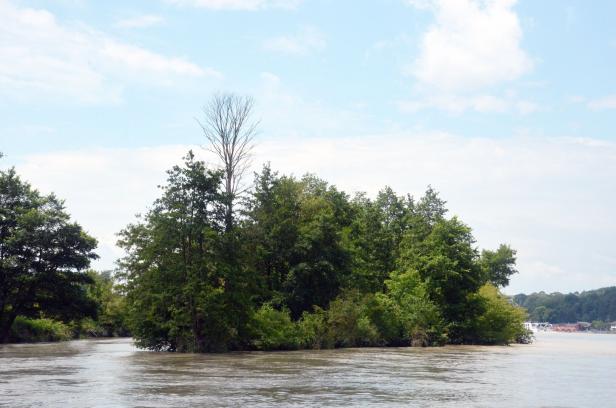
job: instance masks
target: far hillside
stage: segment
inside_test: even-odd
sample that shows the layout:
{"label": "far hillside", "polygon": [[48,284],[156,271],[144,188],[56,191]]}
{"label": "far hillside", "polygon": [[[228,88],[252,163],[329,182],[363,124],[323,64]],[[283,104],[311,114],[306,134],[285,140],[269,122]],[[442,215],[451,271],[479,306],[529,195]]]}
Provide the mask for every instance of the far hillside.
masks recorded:
{"label": "far hillside", "polygon": [[536,321],[546,321],[552,323],[562,323],[583,321],[588,322],[611,322],[616,321],[616,286],[587,291],[565,294],[556,292],[548,294],[544,292],[534,293],[529,295],[523,294],[515,295],[513,299],[519,305],[525,307],[528,311],[531,320]]}

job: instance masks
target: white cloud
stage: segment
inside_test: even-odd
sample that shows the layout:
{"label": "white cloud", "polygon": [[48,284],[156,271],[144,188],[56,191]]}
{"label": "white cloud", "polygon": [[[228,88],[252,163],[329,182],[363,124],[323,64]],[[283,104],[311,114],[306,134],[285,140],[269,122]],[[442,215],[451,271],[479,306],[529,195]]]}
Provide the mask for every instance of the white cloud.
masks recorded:
{"label": "white cloud", "polygon": [[303,0],[167,0],[168,2],[180,5],[196,7],[217,10],[239,10],[252,11],[264,9],[280,8],[283,9],[295,9]]}
{"label": "white cloud", "polygon": [[163,24],[164,20],[161,16],[155,15],[143,15],[134,17],[120,20],[116,22],[116,26],[122,28],[130,28],[128,29],[137,28],[145,28],[153,26]]}
{"label": "white cloud", "polygon": [[375,58],[382,58],[384,53],[399,54],[399,47],[407,47],[415,43],[415,39],[407,34],[403,34],[396,35],[396,37],[388,39],[383,39],[376,41],[365,50],[364,55],[365,59]]}
{"label": "white cloud", "polygon": [[584,104],[588,108],[595,111],[610,110],[616,109],[616,95],[609,95],[602,97],[592,98],[579,95],[571,95],[566,98],[567,102],[574,104]]}
{"label": "white cloud", "polygon": [[304,99],[296,92],[288,87],[280,77],[270,72],[262,72],[260,84],[252,93],[258,96],[258,110],[262,116],[262,131],[269,136],[277,136],[288,137],[293,136],[316,137],[333,137],[343,134],[351,134],[358,135],[365,134],[369,125],[361,106],[354,106],[350,108],[333,108],[324,101]]}
{"label": "white cloud", "polygon": [[473,111],[481,113],[501,113],[516,112],[520,114],[529,114],[537,111],[541,108],[533,102],[520,99],[514,96],[497,96],[486,94],[481,94],[466,96],[462,96],[454,94],[436,94],[413,100],[401,100],[396,103],[400,111],[410,113],[414,113],[426,109],[437,109],[456,114],[460,114],[469,111]]}
{"label": "white cloud", "polygon": [[419,56],[408,71],[420,82],[431,87],[445,91],[459,91],[479,89],[506,81],[511,81],[530,71],[532,64],[531,59],[521,47],[522,32],[517,15],[512,9],[516,0],[434,0],[431,4],[436,20],[422,37]]}
{"label": "white cloud", "polygon": [[[616,273],[613,262],[616,255],[612,244],[616,221],[612,214],[616,201],[616,143],[590,139],[563,139],[516,137],[494,139],[461,137],[443,133],[417,134],[393,133],[357,138],[281,138],[260,140],[255,151],[255,165],[270,161],[274,169],[298,175],[311,171],[348,191],[365,190],[372,194],[387,183],[397,191],[420,195],[429,182],[440,191],[452,213],[457,214],[472,227],[481,247],[494,247],[501,242],[507,242],[518,249],[520,274],[514,277],[508,292],[543,290],[571,291],[616,284]],[[17,170],[45,192],[54,191],[64,199],[74,218],[100,239],[102,259],[97,267],[109,267],[120,252],[114,246],[116,232],[134,219],[135,213],[144,211],[158,194],[156,185],[164,181],[166,169],[179,161],[189,146],[164,146],[155,148],[129,149],[92,149],[25,156]],[[203,150],[196,148],[197,154],[203,156]]]}
{"label": "white cloud", "polygon": [[197,77],[205,75],[216,76],[221,76],[218,72],[212,69],[204,69],[182,58],[166,57],[139,47],[112,41],[106,41],[100,51],[103,56],[113,63],[117,63],[128,69],[132,69],[136,72],[148,71],[162,75],[166,74]]}
{"label": "white cloud", "polygon": [[418,9],[423,10],[427,10],[432,8],[434,4],[434,0],[406,0],[406,3]]}
{"label": "white cloud", "polygon": [[193,78],[217,74],[213,70],[201,67],[183,58],[165,56],[135,45],[127,44],[85,26],[71,26],[60,23],[50,11],[40,9],[20,8],[6,1],[0,1],[0,86],[0,94],[13,99],[33,99],[58,98],[64,100],[86,102],[114,102],[121,99],[123,88],[133,82],[145,82],[150,85],[166,84],[185,77]]}
{"label": "white cloud", "polygon": [[303,56],[314,52],[323,50],[326,46],[326,41],[324,36],[317,28],[309,26],[304,26],[295,34],[276,37],[266,40],[263,45],[263,48],[267,50],[286,54]]}
{"label": "white cloud", "polygon": [[588,107],[593,110],[601,110],[616,109],[616,95],[611,95],[604,97],[595,99],[588,101]]}
{"label": "white cloud", "polygon": [[532,60],[521,47],[522,32],[517,14],[512,10],[516,0],[407,0],[408,4],[420,9],[432,11],[436,20],[421,37],[418,56],[405,72],[418,80],[411,99],[396,103],[401,111],[412,112],[425,109],[436,109],[458,114],[468,111],[484,113],[510,113],[528,114],[541,110],[537,103],[507,92],[501,95],[493,89],[503,84],[517,79],[532,69]]}

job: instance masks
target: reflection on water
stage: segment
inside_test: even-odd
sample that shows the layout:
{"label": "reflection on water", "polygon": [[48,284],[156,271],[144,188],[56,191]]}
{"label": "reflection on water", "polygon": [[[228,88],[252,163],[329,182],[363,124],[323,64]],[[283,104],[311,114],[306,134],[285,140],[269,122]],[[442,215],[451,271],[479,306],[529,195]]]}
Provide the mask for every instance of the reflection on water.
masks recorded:
{"label": "reflection on water", "polygon": [[159,353],[136,350],[129,339],[89,340],[50,344],[0,346],[0,407],[170,407],[309,406],[328,407],[341,406],[426,407],[616,407],[616,335],[553,333],[540,333],[535,344],[504,347],[457,346],[423,349],[410,348],[354,349],[265,353],[260,352],[207,355]]}

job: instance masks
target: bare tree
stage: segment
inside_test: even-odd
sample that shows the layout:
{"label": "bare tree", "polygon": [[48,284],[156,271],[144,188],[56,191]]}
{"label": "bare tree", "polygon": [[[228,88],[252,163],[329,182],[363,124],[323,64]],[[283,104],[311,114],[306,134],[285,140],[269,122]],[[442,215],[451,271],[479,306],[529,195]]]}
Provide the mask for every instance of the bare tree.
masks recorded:
{"label": "bare tree", "polygon": [[203,109],[205,118],[203,122],[198,121],[209,144],[208,149],[216,155],[222,163],[224,175],[225,203],[226,207],[225,218],[225,229],[230,230],[233,225],[233,208],[236,197],[243,192],[241,185],[242,177],[250,164],[251,154],[254,139],[259,121],[252,118],[254,105],[254,101],[251,97],[238,95],[230,93],[221,93],[215,95]]}

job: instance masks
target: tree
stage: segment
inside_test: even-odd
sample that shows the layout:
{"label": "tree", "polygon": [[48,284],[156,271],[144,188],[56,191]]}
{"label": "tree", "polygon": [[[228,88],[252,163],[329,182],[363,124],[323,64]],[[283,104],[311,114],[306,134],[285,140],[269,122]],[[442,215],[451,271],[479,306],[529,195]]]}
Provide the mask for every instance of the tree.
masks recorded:
{"label": "tree", "polygon": [[355,213],[350,231],[350,245],[353,256],[353,275],[351,285],[365,292],[383,291],[385,287],[385,281],[396,267],[396,261],[399,256],[399,247],[405,232],[409,227],[409,218],[414,212],[414,201],[408,197],[397,196],[391,188],[387,187],[379,192],[375,200],[370,200],[362,194],[355,197],[352,204]]}
{"label": "tree", "polygon": [[118,282],[112,271],[97,272],[91,269],[88,274],[92,279],[95,284],[88,286],[88,296],[96,302],[98,308],[96,326],[99,335],[111,337],[114,336],[125,336],[129,334],[126,324],[126,306],[125,297],[121,292],[121,287]]}
{"label": "tree", "polygon": [[455,217],[449,220],[443,219],[436,222],[428,235],[423,239],[418,239],[417,234],[410,233],[405,236],[402,247],[401,271],[416,270],[421,278],[425,283],[429,299],[438,305],[446,322],[450,324],[450,338],[452,342],[464,342],[472,327],[473,320],[482,312],[481,303],[475,294],[483,283],[482,271],[478,261],[478,252],[473,246],[475,241],[471,233],[471,229]]}
{"label": "tree", "polygon": [[501,244],[496,251],[483,250],[481,254],[481,265],[484,272],[486,281],[487,281],[498,287],[506,287],[509,283],[510,276],[518,272],[515,268],[516,258],[516,251],[507,245]]}
{"label": "tree", "polygon": [[259,121],[252,120],[254,101],[251,97],[244,97],[233,94],[217,94],[203,110],[205,117],[204,121],[199,123],[209,144],[209,148],[219,159],[222,163],[223,171],[225,206],[225,226],[227,231],[232,228],[234,220],[234,202],[241,190],[241,180],[250,163],[250,157],[254,139]]}
{"label": "tree", "polygon": [[515,253],[507,247],[480,256],[470,229],[455,217],[447,219],[445,203],[431,187],[417,203],[409,196],[398,196],[387,187],[373,201],[361,195],[351,202],[347,194],[315,176],[280,176],[267,165],[255,179],[255,186],[242,208],[243,214],[229,225],[228,172],[209,170],[189,152],[184,165],[172,168],[161,196],[142,220],[121,232],[120,244],[128,253],[121,263],[127,296],[128,320],[138,346],[156,350],[205,352],[244,349],[291,349],[305,347],[336,347],[375,345],[436,345],[448,342],[459,343],[508,342],[521,331],[521,315],[495,287],[485,283],[509,277]]}
{"label": "tree", "polygon": [[597,320],[608,322],[616,321],[616,286],[614,286],[578,293],[563,294],[558,292],[547,294],[544,292],[534,293],[529,295],[519,294],[514,297],[514,301],[519,305],[527,309],[532,320],[537,321],[545,321],[553,323],[564,323],[582,321],[591,322]]}
{"label": "tree", "polygon": [[270,300],[277,298],[274,303],[279,303],[282,295],[282,285],[288,274],[293,250],[298,236],[300,196],[302,189],[301,185],[291,178],[278,176],[267,164],[260,173],[255,175],[254,189],[250,195],[247,207],[247,221],[244,228],[246,241],[249,242],[254,269],[258,275],[262,300]]}
{"label": "tree", "polygon": [[338,293],[342,283],[348,276],[350,261],[348,252],[344,246],[342,230],[351,223],[350,206],[347,195],[310,174],[297,181],[292,177],[279,177],[266,166],[255,182],[256,188],[250,199],[247,220],[255,270],[259,273],[264,291],[263,300],[288,307],[294,318],[298,318],[303,312],[313,310],[313,306],[326,307]]}
{"label": "tree", "polygon": [[443,219],[448,210],[445,207],[446,202],[440,198],[438,192],[436,191],[429,185],[423,197],[419,201],[416,206],[416,213],[429,224],[433,225],[437,222]]}
{"label": "tree", "polygon": [[38,318],[42,314],[49,317],[66,320],[76,317],[95,314],[96,305],[88,299],[84,285],[92,282],[90,277],[82,272],[97,255],[93,252],[97,244],[95,239],[86,234],[79,225],[71,221],[64,208],[63,202],[53,195],[44,196],[20,179],[14,169],[0,172],[0,342],[6,342],[12,325],[18,315]]}
{"label": "tree", "polygon": [[230,264],[225,229],[225,201],[221,187],[223,172],[207,170],[204,163],[196,160],[190,151],[183,167],[176,166],[168,172],[168,180],[162,194],[141,222],[129,226],[121,232],[119,244],[128,253],[121,263],[126,286],[129,319],[132,332],[139,346],[149,349],[194,352],[221,351],[240,347],[250,311],[249,297],[244,275],[237,269],[243,258]]}
{"label": "tree", "polygon": [[443,345],[447,340],[447,325],[443,318],[441,310],[437,304],[429,299],[426,284],[415,270],[411,269],[403,272],[395,272],[386,283],[388,290],[387,297],[395,306],[396,313],[404,332],[404,337],[409,339],[411,345],[425,346],[430,345]]}

